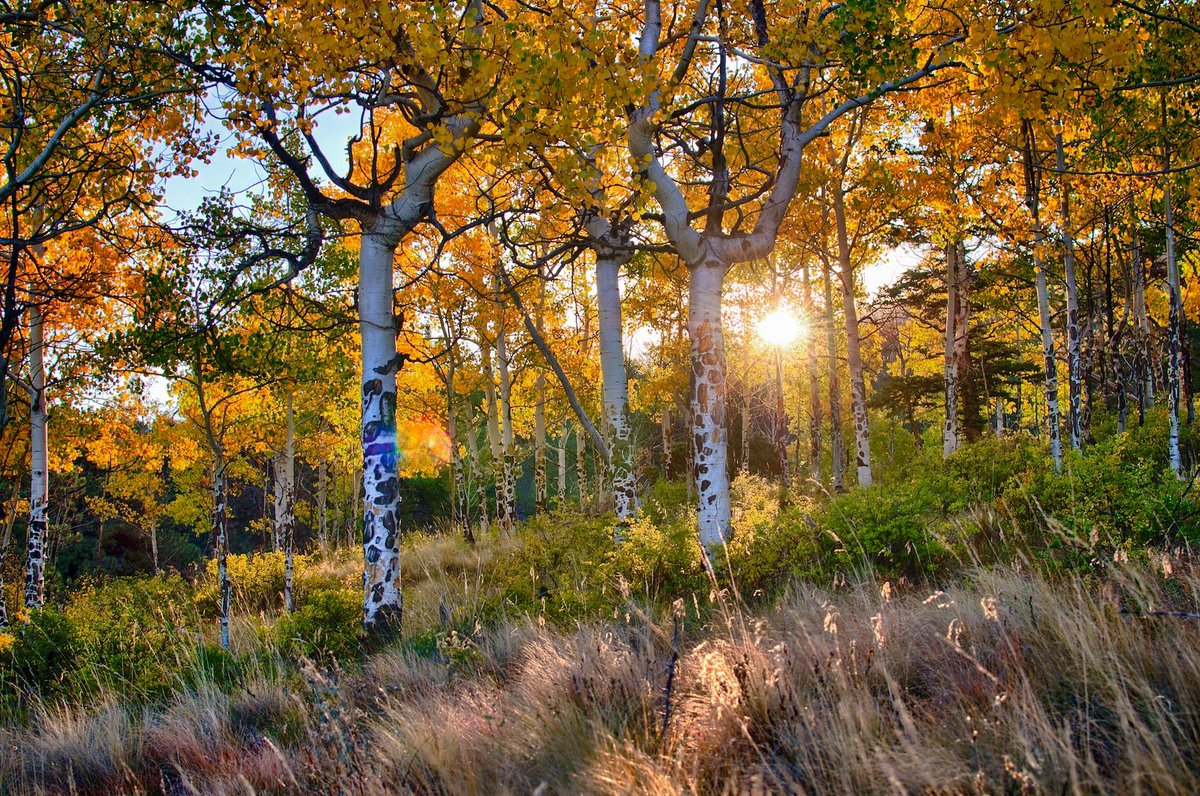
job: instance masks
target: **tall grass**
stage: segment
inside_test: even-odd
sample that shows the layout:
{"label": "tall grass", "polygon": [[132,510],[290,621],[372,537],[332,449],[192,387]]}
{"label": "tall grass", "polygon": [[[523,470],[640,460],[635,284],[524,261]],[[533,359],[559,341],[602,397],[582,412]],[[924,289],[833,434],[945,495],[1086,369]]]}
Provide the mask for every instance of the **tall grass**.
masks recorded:
{"label": "tall grass", "polygon": [[[262,792],[417,793],[1184,793],[1196,790],[1200,760],[1200,628],[1194,618],[1129,613],[1193,608],[1200,599],[1200,570],[1178,555],[1113,565],[1103,574],[1043,575],[1027,564],[967,570],[937,592],[867,579],[825,590],[798,584],[771,607],[752,612],[724,593],[699,596],[656,610],[630,602],[615,619],[561,629],[529,615],[472,633],[442,632],[433,655],[401,644],[366,658],[361,669],[262,667],[229,690],[203,680],[156,707],[130,708],[104,695],[89,709],[46,703],[0,737],[0,790],[9,793],[163,792],[209,794]],[[453,555],[469,581],[480,565],[452,544],[424,550],[428,571],[445,572],[435,558]]]}

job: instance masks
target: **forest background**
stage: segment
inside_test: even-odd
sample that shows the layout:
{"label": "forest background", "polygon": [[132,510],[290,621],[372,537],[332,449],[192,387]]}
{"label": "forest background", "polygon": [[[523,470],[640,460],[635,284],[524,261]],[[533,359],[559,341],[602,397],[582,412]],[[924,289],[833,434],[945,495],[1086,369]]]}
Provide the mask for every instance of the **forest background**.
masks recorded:
{"label": "forest background", "polygon": [[[1082,791],[1137,774],[1164,791],[1187,787],[1200,713],[1187,687],[1195,628],[1166,633],[1128,617],[1194,618],[1196,316],[1200,311],[1196,233],[1200,13],[1187,2],[724,3],[170,3],[12,3],[0,10],[3,303],[0,330],[0,695],[13,743],[0,762],[21,790],[342,787],[403,781],[418,790],[486,788],[486,748],[501,749],[493,776],[513,789],[619,790],[653,773],[662,788],[706,791],[723,782],[830,790],[979,782]],[[493,683],[513,716],[559,703],[510,670],[556,679],[577,656],[574,748],[536,762],[489,730],[459,734],[456,759],[406,723],[446,684]],[[936,633],[962,668],[895,658],[889,621],[935,626],[953,588],[970,611]],[[798,740],[813,688],[863,711]],[[165,746],[162,723],[178,719],[199,740],[197,705],[216,705],[207,752]],[[783,638],[837,664],[813,685],[785,655]],[[709,769],[702,733],[749,740]],[[93,758],[70,744],[99,727],[114,734]],[[841,615],[864,632],[850,652],[838,637]],[[479,694],[462,692],[452,709],[483,716]],[[1002,713],[988,729],[962,729],[984,710]],[[1102,685],[1096,698],[1074,685],[1081,670]],[[984,751],[960,742],[985,730],[996,741]],[[597,655],[562,651],[597,642]]]}

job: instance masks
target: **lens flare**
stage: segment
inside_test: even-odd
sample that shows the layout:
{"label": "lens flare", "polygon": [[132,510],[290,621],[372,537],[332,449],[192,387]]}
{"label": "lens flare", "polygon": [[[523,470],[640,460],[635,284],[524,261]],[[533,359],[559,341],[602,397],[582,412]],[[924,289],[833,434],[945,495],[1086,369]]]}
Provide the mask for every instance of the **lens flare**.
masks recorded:
{"label": "lens flare", "polygon": [[799,319],[789,308],[780,307],[763,317],[758,323],[756,328],[759,336],[765,343],[776,346],[786,345],[796,339],[802,333],[802,325]]}

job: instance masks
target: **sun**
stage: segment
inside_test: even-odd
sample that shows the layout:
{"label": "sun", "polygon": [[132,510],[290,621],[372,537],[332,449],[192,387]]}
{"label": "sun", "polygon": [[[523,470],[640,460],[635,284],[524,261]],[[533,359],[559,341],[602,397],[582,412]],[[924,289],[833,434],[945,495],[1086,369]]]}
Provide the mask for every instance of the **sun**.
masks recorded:
{"label": "sun", "polygon": [[790,308],[784,307],[779,307],[762,318],[756,325],[758,335],[765,343],[775,346],[783,346],[795,340],[802,333],[802,325],[800,320]]}

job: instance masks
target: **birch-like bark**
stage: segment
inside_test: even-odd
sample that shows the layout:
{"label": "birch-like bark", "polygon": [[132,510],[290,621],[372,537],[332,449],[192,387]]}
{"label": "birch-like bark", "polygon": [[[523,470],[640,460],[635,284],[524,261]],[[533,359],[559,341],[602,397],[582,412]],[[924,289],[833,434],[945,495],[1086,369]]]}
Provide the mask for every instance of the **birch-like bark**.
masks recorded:
{"label": "birch-like bark", "polygon": [[19,486],[14,485],[13,494],[11,504],[4,513],[5,527],[4,533],[0,535],[0,632],[7,626],[9,622],[6,598],[6,588],[3,576],[4,562],[10,537],[15,520],[15,503],[19,490]]}
{"label": "birch-like bark", "polygon": [[535,382],[535,394],[536,394],[534,431],[535,439],[535,458],[534,479],[536,508],[538,513],[542,513],[546,511],[548,504],[547,440],[546,418],[545,411],[545,377],[544,373],[538,373]]}
{"label": "birch-like bark", "polygon": [[1034,146],[1032,125],[1025,121],[1023,128],[1025,143],[1023,152],[1026,187],[1026,202],[1030,213],[1031,223],[1032,251],[1039,311],[1039,323],[1042,342],[1045,385],[1046,409],[1051,455],[1056,472],[1062,470],[1062,450],[1058,396],[1058,379],[1045,264],[1042,256],[1043,232],[1040,220],[1040,173],[1034,162]]}
{"label": "birch-like bark", "polygon": [[831,473],[831,484],[834,492],[844,491],[844,465],[845,457],[841,423],[841,404],[842,400],[838,370],[837,347],[830,267],[826,261],[823,265],[823,279],[825,306],[824,310],[828,361],[828,385],[830,409],[831,455],[832,468]]}
{"label": "birch-like bark", "polygon": [[726,406],[727,371],[723,335],[721,307],[725,267],[718,263],[690,268],[688,329],[690,338],[692,371],[695,376],[691,405],[695,443],[694,469],[697,486],[698,525],[700,541],[711,558],[727,542],[731,516],[729,477],[727,469]]}
{"label": "birch-like bark", "polygon": [[448,416],[448,435],[451,452],[451,463],[452,493],[451,498],[452,526],[456,532],[461,533],[466,541],[471,545],[475,541],[470,521],[470,507],[466,479],[466,469],[458,438],[457,423],[452,411]]}
{"label": "birch-like bark", "polygon": [[970,390],[964,389],[971,371],[971,360],[969,330],[970,320],[970,303],[972,280],[972,269],[966,255],[965,244],[959,239],[954,259],[957,267],[957,275],[955,335],[953,353],[957,363],[956,370],[959,381],[958,395],[963,407],[964,422],[959,435],[968,442],[973,441],[972,419],[978,408],[978,401]]}
{"label": "birch-like bark", "polygon": [[1150,331],[1145,298],[1145,270],[1137,235],[1135,228],[1132,244],[1133,300],[1137,330],[1136,355],[1139,384],[1139,425],[1144,425],[1146,410],[1154,405],[1154,382],[1151,364]]}
{"label": "birch-like bark", "polygon": [[750,457],[750,434],[752,418],[752,399],[750,382],[749,362],[742,378],[740,432],[740,454],[738,458],[738,466],[737,473],[749,475]]}
{"label": "birch-like bark", "polygon": [[473,544],[475,540],[470,521],[469,501],[467,493],[466,476],[458,430],[456,397],[456,341],[442,316],[443,331],[448,343],[445,376],[445,396],[448,440],[451,460],[451,525],[453,532],[461,533],[467,544]]}
{"label": "birch-like bark", "polygon": [[[149,538],[151,546],[151,552],[153,573],[156,578],[160,573],[158,545],[157,537],[158,519],[151,519],[148,529]],[[3,584],[0,584],[1,589]]]}
{"label": "birch-like bark", "polygon": [[326,554],[329,548],[328,529],[328,485],[329,479],[328,464],[324,459],[318,463],[317,472],[317,496],[318,544],[322,555]]}
{"label": "birch-like bark", "polygon": [[776,405],[774,423],[774,442],[780,470],[781,502],[786,502],[787,491],[790,487],[790,465],[787,447],[788,437],[788,419],[784,391],[782,352],[781,347],[776,344],[774,352]]}
{"label": "birch-like bark", "polygon": [[31,610],[40,610],[44,603],[44,590],[48,500],[48,444],[47,435],[48,417],[46,399],[44,320],[40,306],[32,301],[29,307],[30,379],[29,383],[31,403],[30,417],[31,455],[30,500],[27,541],[25,585],[25,606]]}
{"label": "birch-like bark", "polygon": [[288,389],[286,396],[286,420],[287,424],[283,482],[284,486],[284,509],[281,525],[281,533],[285,562],[284,592],[283,596],[285,611],[290,612],[294,611],[294,556],[296,519],[295,514],[295,422],[292,391]]}
{"label": "birch-like bark", "polygon": [[1036,287],[1038,299],[1044,367],[1046,410],[1051,455],[1056,471],[1061,471],[1062,463],[1062,447],[1060,435],[1060,417],[1058,399],[1058,380],[1045,266],[1041,255],[1038,251],[1042,244],[1042,234],[1040,226],[1035,220],[1033,241],[1035,253],[1033,257],[1036,275]]}
{"label": "birch-like bark", "polygon": [[[362,476],[363,498],[362,533],[364,556],[363,583],[363,624],[366,629],[399,630],[403,612],[399,544],[400,526],[399,513],[400,495],[396,419],[396,375],[403,362],[396,349],[396,320],[393,314],[394,291],[393,262],[397,247],[414,228],[431,217],[435,186],[441,176],[462,154],[479,128],[483,108],[476,103],[457,115],[437,114],[442,136],[435,137],[404,158],[402,189],[380,208],[377,190],[384,187],[377,179],[369,193],[371,200],[357,204],[349,199],[328,200],[309,178],[302,180],[309,201],[320,196],[323,211],[339,218],[348,216],[359,221],[361,229],[358,294],[362,365]],[[290,157],[272,129],[262,133],[275,153],[297,175],[305,174],[307,166]],[[478,0],[468,0],[462,22],[478,33],[483,21],[483,6]],[[412,64],[421,81],[428,77],[419,65]],[[431,102],[442,110],[442,99],[436,98]],[[420,102],[430,99],[428,94],[421,94]],[[310,226],[321,233],[314,219]],[[351,206],[345,213],[337,208]]]}
{"label": "birch-like bark", "polygon": [[945,246],[947,290],[947,303],[944,348],[944,375],[945,381],[944,404],[945,419],[943,431],[943,456],[948,457],[958,450],[961,442],[958,420],[958,394],[960,383],[958,368],[959,361],[955,349],[955,343],[957,336],[957,323],[959,315],[958,282],[959,269],[957,263],[958,246],[956,241],[952,241]]}
{"label": "birch-like bark", "polygon": [[[641,164],[662,213],[663,227],[672,246],[691,272],[692,289],[689,311],[703,324],[719,319],[720,284],[732,264],[765,258],[774,247],[781,226],[799,185],[804,147],[823,134],[834,121],[887,93],[907,88],[947,65],[946,59],[929,59],[916,71],[877,86],[864,95],[845,99],[818,117],[805,119],[804,104],[814,95],[810,90],[811,69],[798,69],[793,81],[778,67],[767,66],[772,87],[781,105],[777,165],[753,229],[741,234],[725,234],[723,220],[730,182],[721,147],[725,131],[723,108],[727,53],[722,35],[716,48],[720,71],[719,100],[711,107],[714,135],[711,148],[713,172],[708,188],[703,232],[691,226],[692,215],[683,191],[667,170],[658,147],[658,128],[661,118],[661,90],[654,86],[631,115],[626,138],[631,157]],[[693,360],[693,369],[701,368],[692,399],[718,385],[705,382],[719,377],[719,397],[719,414],[708,413],[692,418],[697,465],[721,470],[710,473],[708,489],[698,484],[700,535],[725,540],[729,503],[727,463],[707,461],[727,445],[725,407],[725,356],[719,327],[705,330],[716,347],[703,352],[711,362]],[[696,7],[671,79],[681,81],[687,77],[698,44],[708,26],[708,1],[701,0]],[[640,62],[651,67],[659,53],[663,25],[660,1],[647,0],[639,45]],[[763,48],[771,41],[763,2],[756,0],[752,5],[757,45]],[[863,463],[869,480],[869,449],[864,449]],[[725,494],[718,496],[713,478],[717,476]],[[717,306],[707,303],[715,294]],[[705,306],[695,306],[698,296]],[[699,340],[693,335],[693,350]]]}
{"label": "birch-like bark", "polygon": [[[808,397],[809,413],[809,477],[816,485],[822,482],[821,454],[821,420],[822,414],[820,392],[820,378],[817,349],[818,345],[816,331],[814,327],[807,336],[806,354],[807,358]],[[802,263],[802,275],[806,307],[810,318],[815,318],[814,301],[809,263],[806,258]]]}
{"label": "birch-like bark", "polygon": [[231,588],[228,571],[228,518],[226,474],[223,453],[217,452],[214,459],[212,485],[212,529],[214,540],[214,551],[218,567],[219,621],[220,642],[222,649],[228,650],[230,646],[230,614]]}
{"label": "birch-like bark", "polygon": [[[519,295],[503,268],[499,268],[497,272],[498,277],[505,285],[509,295],[512,299],[534,344],[542,355],[544,360],[556,377],[576,417],[588,435],[598,455],[606,464],[611,457],[608,443],[587,414],[570,380],[558,359],[524,306]],[[589,340],[588,321],[585,316],[583,337],[585,341]]]}
{"label": "birch-like bark", "polygon": [[270,476],[273,497],[272,508],[273,521],[271,527],[272,552],[282,552],[284,548],[283,541],[283,526],[286,502],[285,493],[285,451],[280,450],[273,455],[269,463]]}
{"label": "birch-like bark", "polygon": [[866,402],[866,392],[854,291],[855,285],[845,213],[844,194],[841,185],[835,182],[832,193],[838,244],[839,267],[847,340],[847,360],[851,391],[851,403],[855,434],[857,483],[865,487],[873,484],[873,476],[870,458],[870,433]]}
{"label": "birch-like bark", "polygon": [[[471,485],[471,494],[478,506],[480,534],[485,537],[489,530],[489,519],[478,442],[478,432],[474,416],[474,406],[471,401],[467,401],[466,406],[468,431],[467,440],[468,459]],[[467,505],[467,521],[470,522],[470,503]]]}
{"label": "birch-like bark", "polygon": [[586,462],[586,438],[580,431],[577,424],[573,424],[576,454],[575,461],[577,480],[577,495],[580,511],[585,511],[590,492],[588,482],[588,476]]}
{"label": "birch-like bark", "polygon": [[1061,239],[1063,248],[1067,309],[1066,326],[1069,393],[1068,434],[1069,444],[1073,450],[1081,450],[1083,409],[1082,398],[1082,366],[1081,337],[1079,327],[1078,290],[1075,268],[1074,243],[1071,222],[1069,198],[1069,185],[1065,175],[1066,166],[1062,134],[1055,135],[1056,164],[1060,180],[1061,202]]}
{"label": "birch-like bark", "polygon": [[511,515],[507,502],[507,494],[503,485],[505,480],[504,461],[504,450],[500,428],[500,410],[492,363],[491,350],[485,340],[481,344],[481,353],[484,369],[485,398],[487,402],[487,434],[492,464],[493,478],[495,486],[495,516],[500,529],[506,532],[511,529],[510,519]]}
{"label": "birch-like bark", "polygon": [[501,518],[505,531],[511,533],[515,525],[515,508],[516,504],[515,485],[515,457],[512,415],[510,366],[507,347],[507,335],[504,322],[504,309],[501,298],[501,281],[497,276],[496,289],[497,324],[495,351],[497,361],[499,411],[502,451],[502,468],[505,515]]}
{"label": "birch-like bark", "polygon": [[669,406],[664,406],[661,413],[660,422],[660,431],[662,448],[663,452],[662,457],[662,471],[664,479],[669,479],[672,468],[672,434],[670,408]]}
{"label": "birch-like bark", "polygon": [[1165,223],[1167,281],[1169,304],[1168,335],[1168,398],[1169,426],[1168,449],[1170,467],[1181,478],[1183,473],[1180,446],[1179,408],[1181,393],[1181,323],[1182,313],[1181,280],[1175,249],[1174,214],[1171,185],[1168,178],[1165,184],[1163,200]]}
{"label": "birch-like bark", "polygon": [[570,432],[570,426],[569,421],[564,419],[557,443],[557,502],[556,507],[561,509],[566,506],[568,493],[567,474],[567,445]]}
{"label": "birch-like bark", "polygon": [[622,265],[628,258],[606,247],[596,246],[596,277],[598,308],[600,358],[604,412],[611,435],[609,471],[615,512],[618,521],[625,522],[632,518],[638,507],[631,422],[628,398],[628,385],[623,340],[623,323],[619,285],[619,272]]}
{"label": "birch-like bark", "polygon": [[[539,370],[535,382],[535,437],[534,456],[535,462],[534,473],[535,501],[537,513],[546,511],[548,495],[546,454],[547,450],[546,416],[545,412],[546,396],[546,380],[544,371]],[[537,313],[535,323],[539,336],[543,331],[545,307],[545,280],[539,270]]]}
{"label": "birch-like bark", "polygon": [[396,329],[393,311],[393,258],[398,239],[365,230],[361,240],[359,282],[359,314],[362,355],[362,447],[364,590],[363,624],[367,627],[399,628],[403,613],[399,544],[399,490],[396,412],[396,375],[400,366],[396,345]]}

